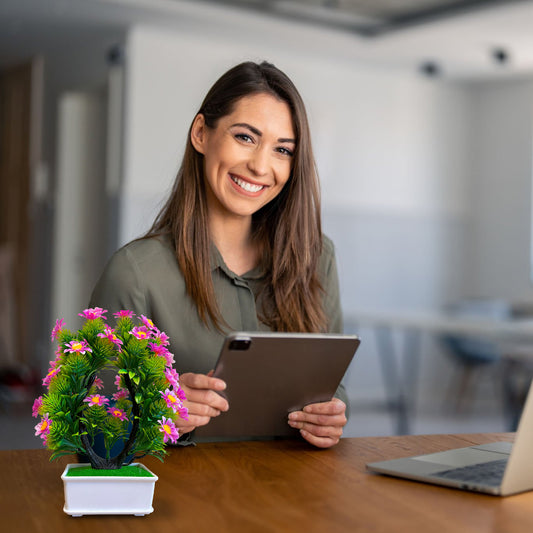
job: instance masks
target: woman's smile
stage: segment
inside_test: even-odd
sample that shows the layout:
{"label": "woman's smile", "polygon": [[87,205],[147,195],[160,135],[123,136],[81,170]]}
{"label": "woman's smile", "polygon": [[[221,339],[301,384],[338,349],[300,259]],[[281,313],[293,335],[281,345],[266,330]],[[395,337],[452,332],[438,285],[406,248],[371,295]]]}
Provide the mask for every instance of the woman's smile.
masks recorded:
{"label": "woman's smile", "polygon": [[245,195],[259,196],[266,186],[261,184],[255,183],[240,176],[235,175],[230,173],[229,176],[235,188],[239,192],[247,194]]}

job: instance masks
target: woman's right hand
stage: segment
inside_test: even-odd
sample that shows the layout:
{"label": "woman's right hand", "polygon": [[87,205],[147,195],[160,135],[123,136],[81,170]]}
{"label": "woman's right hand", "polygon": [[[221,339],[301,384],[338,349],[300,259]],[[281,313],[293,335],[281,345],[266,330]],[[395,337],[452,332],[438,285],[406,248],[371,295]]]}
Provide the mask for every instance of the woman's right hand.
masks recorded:
{"label": "woman's right hand", "polygon": [[197,427],[208,424],[211,419],[228,410],[229,406],[228,401],[215,391],[223,391],[226,387],[226,383],[222,380],[211,376],[212,372],[208,374],[202,374],[190,373],[180,374],[179,383],[187,398],[183,403],[188,410],[188,420],[178,418],[175,424],[179,431],[180,435],[190,432]]}

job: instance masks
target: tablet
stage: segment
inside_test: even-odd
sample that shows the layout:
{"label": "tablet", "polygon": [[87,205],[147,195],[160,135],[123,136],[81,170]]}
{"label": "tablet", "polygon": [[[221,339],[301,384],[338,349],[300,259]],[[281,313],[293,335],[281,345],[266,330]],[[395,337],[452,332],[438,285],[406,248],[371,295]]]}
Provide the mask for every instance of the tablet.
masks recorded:
{"label": "tablet", "polygon": [[296,437],[300,432],[287,424],[289,412],[302,409],[307,404],[331,400],[335,393],[361,341],[356,336],[333,334],[235,332],[226,336],[213,374],[227,383],[226,391],[219,393],[229,401],[229,410],[212,419],[207,425],[196,428],[195,437],[199,440],[218,438],[233,440],[265,437]]}

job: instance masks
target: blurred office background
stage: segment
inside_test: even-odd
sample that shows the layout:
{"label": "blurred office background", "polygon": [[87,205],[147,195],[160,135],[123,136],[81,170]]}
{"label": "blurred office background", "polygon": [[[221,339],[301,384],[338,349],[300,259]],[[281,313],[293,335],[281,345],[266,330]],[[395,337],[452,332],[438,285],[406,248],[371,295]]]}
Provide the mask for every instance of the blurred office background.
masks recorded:
{"label": "blurred office background", "polygon": [[[336,243],[346,330],[361,335],[363,343],[345,378],[353,414],[346,432],[347,436],[389,434],[398,431],[395,409],[381,409],[391,398],[377,328],[358,319],[360,311],[381,310],[401,318],[403,313],[437,314],[460,302],[485,302],[505,311],[496,318],[529,316],[533,301],[531,274],[531,206],[533,101],[533,1],[356,0],[240,0],[214,1],[164,0],[3,0],[0,6],[0,378],[0,416],[4,420],[0,447],[25,446],[35,421],[28,418],[28,405],[53,354],[49,333],[58,316],[72,327],[107,259],[116,248],[147,230],[170,188],[179,164],[188,128],[209,86],[229,67],[243,60],[269,60],[291,76],[307,104],[322,187],[324,230]],[[492,347],[477,360],[461,358],[441,336],[421,330],[415,380],[408,381],[410,409],[408,433],[495,431],[509,429],[500,379],[507,360]],[[404,364],[401,351],[406,333],[391,322],[392,356],[406,378],[415,371]],[[529,372],[527,346],[522,346],[519,375]]]}

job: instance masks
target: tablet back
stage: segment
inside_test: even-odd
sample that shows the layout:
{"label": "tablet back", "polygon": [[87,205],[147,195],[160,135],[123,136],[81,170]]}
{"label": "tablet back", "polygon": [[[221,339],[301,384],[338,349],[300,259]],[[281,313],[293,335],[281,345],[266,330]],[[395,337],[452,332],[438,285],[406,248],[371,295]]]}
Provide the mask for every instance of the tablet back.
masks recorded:
{"label": "tablet back", "polygon": [[331,400],[345,373],[360,342],[356,336],[329,334],[235,332],[226,337],[213,375],[224,380],[228,386],[222,394],[229,402],[230,410],[212,419],[209,424],[196,430],[195,436],[201,440],[217,437],[236,439],[245,439],[251,437],[264,437],[297,436],[300,432],[287,424],[288,415],[291,411],[300,410],[307,404]]}

